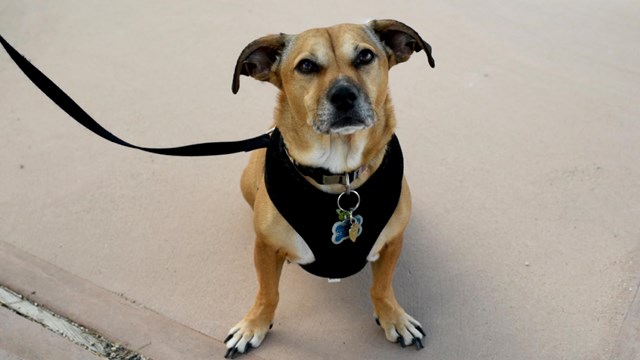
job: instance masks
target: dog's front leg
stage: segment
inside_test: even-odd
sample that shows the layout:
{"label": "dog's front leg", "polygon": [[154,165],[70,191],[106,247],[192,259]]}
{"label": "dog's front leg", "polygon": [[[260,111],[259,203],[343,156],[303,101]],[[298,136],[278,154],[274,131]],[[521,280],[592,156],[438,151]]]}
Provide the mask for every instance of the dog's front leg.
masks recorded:
{"label": "dog's front leg", "polygon": [[245,353],[259,346],[262,342],[271,326],[279,299],[279,293],[278,289],[280,276],[285,258],[277,249],[269,245],[262,239],[258,235],[254,250],[254,258],[259,286],[255,302],[251,309],[243,319],[230,330],[228,336],[225,340],[227,351],[224,358],[233,358],[239,353]]}
{"label": "dog's front leg", "polygon": [[386,337],[389,341],[399,343],[404,347],[414,344],[418,350],[424,347],[423,342],[425,334],[419,322],[405,312],[396,299],[392,286],[395,267],[401,251],[403,239],[401,234],[388,243],[381,249],[379,259],[372,263],[372,267],[373,281],[371,289],[371,296],[375,311],[376,322],[384,329]]}

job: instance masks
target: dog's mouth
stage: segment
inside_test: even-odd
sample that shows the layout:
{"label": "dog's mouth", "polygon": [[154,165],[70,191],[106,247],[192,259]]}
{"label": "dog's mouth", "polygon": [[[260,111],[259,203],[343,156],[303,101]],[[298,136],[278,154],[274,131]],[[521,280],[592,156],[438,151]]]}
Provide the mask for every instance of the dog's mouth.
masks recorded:
{"label": "dog's mouth", "polygon": [[352,134],[360,130],[370,127],[374,122],[365,118],[346,115],[338,118],[331,122],[328,128],[328,134],[348,135]]}
{"label": "dog's mouth", "polygon": [[329,120],[324,119],[321,117],[317,118],[313,125],[314,129],[318,132],[325,135],[350,135],[358,131],[371,127],[374,122],[374,116],[365,117],[359,116],[345,115]]}
{"label": "dog's mouth", "polygon": [[326,135],[349,135],[361,130],[369,128],[374,125],[376,118],[375,113],[371,107],[364,104],[356,109],[343,113],[338,112],[331,108],[327,110],[318,113],[313,122],[313,129],[319,133]]}

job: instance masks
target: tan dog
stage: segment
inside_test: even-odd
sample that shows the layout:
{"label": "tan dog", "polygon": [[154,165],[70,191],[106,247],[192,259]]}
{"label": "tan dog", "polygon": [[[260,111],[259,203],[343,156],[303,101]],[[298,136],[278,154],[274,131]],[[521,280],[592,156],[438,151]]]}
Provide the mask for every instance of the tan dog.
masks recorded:
{"label": "tan dog", "polygon": [[[343,24],[327,28],[309,30],[297,35],[276,34],[256,39],[244,49],[238,59],[233,79],[233,93],[238,91],[240,74],[270,82],[281,89],[275,113],[275,133],[270,147],[253,153],[241,179],[242,194],[254,210],[254,223],[256,235],[254,258],[259,284],[259,288],[255,303],[248,313],[230,332],[225,342],[228,349],[225,357],[234,357],[260,345],[270,328],[279,299],[279,280],[283,264],[286,260],[300,264],[312,273],[327,277],[344,277],[356,272],[368,261],[372,263],[373,281],[371,293],[376,319],[390,341],[422,348],[424,333],[419,322],[406,313],[396,300],[392,287],[394,270],[401,251],[404,231],[410,219],[411,203],[409,189],[402,173],[402,160],[399,145],[395,144],[394,132],[396,121],[388,91],[388,72],[391,67],[407,60],[415,52],[424,50],[432,67],[431,47],[411,28],[395,20],[374,20],[365,25]],[[299,198],[291,188],[299,185],[305,192],[316,191],[318,197],[331,197],[333,209],[340,207],[343,211],[328,210],[334,228],[314,228],[314,224],[296,224],[301,218],[295,212],[287,218],[287,201],[301,201],[306,210],[315,207],[314,198]],[[386,219],[367,220],[379,215],[375,209],[377,198],[387,198],[387,188],[367,190],[378,194],[374,197],[355,193],[366,187],[370,181],[397,184],[396,196]],[[285,185],[288,194],[277,194],[277,187],[293,178],[305,179]],[[345,257],[347,247],[353,247],[353,254],[361,254],[358,259]],[[321,235],[317,244],[305,237],[313,232]],[[370,206],[372,215],[358,216],[361,210],[364,215]],[[376,225],[380,227],[377,232],[369,233]],[[376,173],[387,173],[388,180]],[[352,200],[337,199],[341,195]],[[361,244],[366,251],[357,249]]]}

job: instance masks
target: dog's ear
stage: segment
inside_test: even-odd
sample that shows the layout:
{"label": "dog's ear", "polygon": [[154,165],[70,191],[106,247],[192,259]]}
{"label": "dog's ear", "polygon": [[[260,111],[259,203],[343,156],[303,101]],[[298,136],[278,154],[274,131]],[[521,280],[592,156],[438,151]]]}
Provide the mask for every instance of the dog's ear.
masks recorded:
{"label": "dog's ear", "polygon": [[413,53],[424,50],[428,59],[429,64],[432,68],[435,67],[435,62],[432,56],[432,50],[430,45],[420,37],[418,33],[410,27],[396,20],[372,20],[367,24],[373,31],[388,49],[389,53],[390,67],[394,65],[408,60]]}
{"label": "dog's ear", "polygon": [[247,45],[241,53],[236,64],[232,84],[232,90],[235,95],[238,92],[240,84],[240,75],[250,76],[258,80],[272,82],[274,85],[279,86],[279,80],[274,70],[273,66],[278,60],[286,43],[287,35],[283,34],[275,34],[263,37],[256,40]]}

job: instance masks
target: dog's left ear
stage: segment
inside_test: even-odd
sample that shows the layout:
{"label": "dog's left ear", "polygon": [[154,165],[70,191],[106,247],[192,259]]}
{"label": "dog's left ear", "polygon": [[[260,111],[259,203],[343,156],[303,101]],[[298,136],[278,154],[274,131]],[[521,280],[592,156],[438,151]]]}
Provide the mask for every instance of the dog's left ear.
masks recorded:
{"label": "dog's left ear", "polygon": [[280,57],[286,43],[287,34],[275,34],[263,37],[256,40],[247,45],[241,53],[236,64],[232,84],[232,90],[235,95],[238,92],[240,84],[240,75],[250,76],[261,81],[268,81],[279,87],[280,81],[275,71],[274,66]]}
{"label": "dog's left ear", "polygon": [[408,60],[413,53],[424,50],[427,56],[429,64],[433,69],[435,66],[435,62],[432,56],[432,50],[430,45],[420,37],[418,33],[410,27],[405,24],[395,20],[372,20],[367,24],[375,33],[382,42],[390,51],[389,57],[390,63],[390,67],[394,65]]}

